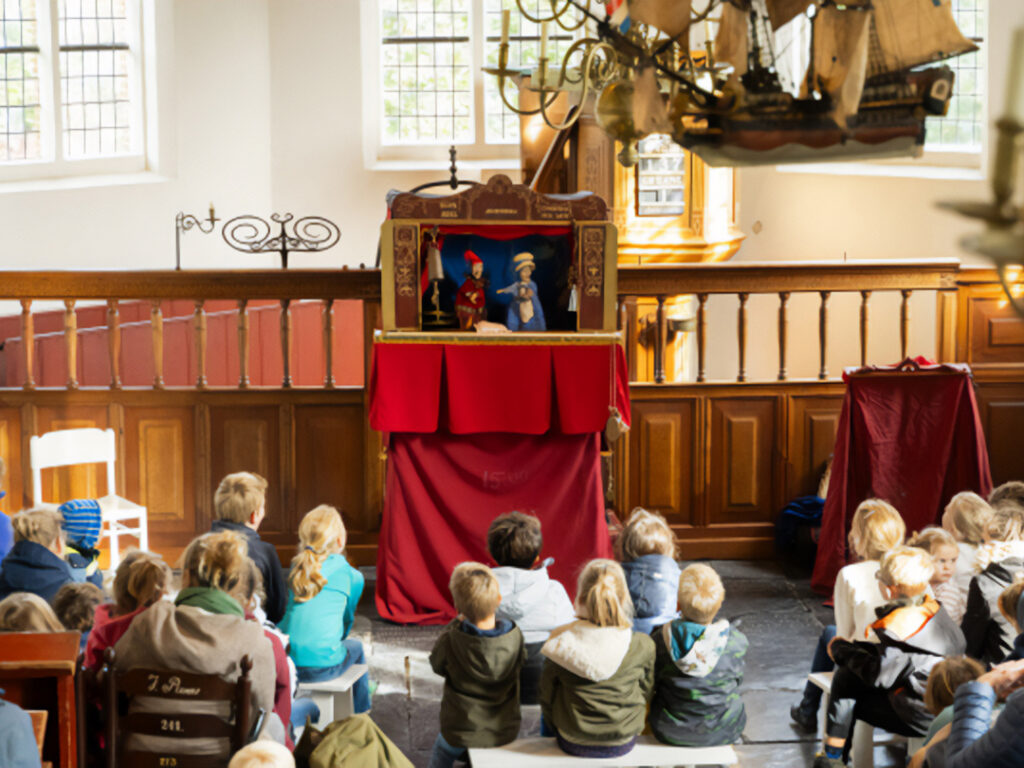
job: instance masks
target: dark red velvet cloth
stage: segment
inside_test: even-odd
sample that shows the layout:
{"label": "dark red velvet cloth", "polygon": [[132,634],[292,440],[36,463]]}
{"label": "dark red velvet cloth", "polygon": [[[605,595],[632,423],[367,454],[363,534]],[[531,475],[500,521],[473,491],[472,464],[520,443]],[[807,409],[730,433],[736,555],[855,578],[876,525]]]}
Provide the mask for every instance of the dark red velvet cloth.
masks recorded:
{"label": "dark red velvet cloth", "polygon": [[448,432],[458,435],[501,432],[534,435],[556,432],[564,434],[583,434],[603,431],[613,401],[628,425],[629,421],[628,379],[622,347],[617,344],[482,344],[378,342],[374,345],[370,389],[370,425],[381,432],[421,433]]}
{"label": "dark red velvet cloth", "polygon": [[902,371],[874,369],[849,375],[838,427],[830,483],[824,510],[812,586],[822,592],[831,592],[837,572],[848,562],[847,533],[857,505],[866,498],[877,497],[890,502],[901,512],[909,533],[939,522],[946,503],[959,491],[972,490],[986,497],[992,488],[987,449],[967,366],[924,366],[920,370]]}
{"label": "dark red velvet cloth", "polygon": [[544,543],[542,557],[556,558],[549,573],[574,594],[578,571],[585,562],[596,557],[611,557],[612,549],[604,517],[598,435],[549,434],[541,436],[511,434],[447,435],[391,434],[386,486],[386,507],[378,546],[376,604],[381,617],[400,623],[429,624],[446,622],[454,616],[448,586],[451,570],[459,562],[473,560],[493,565],[486,548],[485,532],[496,515],[513,510],[534,512],[542,522]]}

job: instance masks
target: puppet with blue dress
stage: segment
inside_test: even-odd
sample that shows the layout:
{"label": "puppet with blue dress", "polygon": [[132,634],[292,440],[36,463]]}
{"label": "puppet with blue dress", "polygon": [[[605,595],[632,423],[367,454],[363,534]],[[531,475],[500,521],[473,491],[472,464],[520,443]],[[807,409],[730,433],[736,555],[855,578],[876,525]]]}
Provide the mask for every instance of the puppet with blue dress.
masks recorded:
{"label": "puppet with blue dress", "polygon": [[532,253],[524,252],[513,257],[513,268],[519,278],[517,282],[505,288],[499,289],[497,293],[512,293],[513,297],[508,309],[507,326],[510,331],[546,331],[546,325],[543,310],[539,301],[537,284],[531,280],[535,267]]}

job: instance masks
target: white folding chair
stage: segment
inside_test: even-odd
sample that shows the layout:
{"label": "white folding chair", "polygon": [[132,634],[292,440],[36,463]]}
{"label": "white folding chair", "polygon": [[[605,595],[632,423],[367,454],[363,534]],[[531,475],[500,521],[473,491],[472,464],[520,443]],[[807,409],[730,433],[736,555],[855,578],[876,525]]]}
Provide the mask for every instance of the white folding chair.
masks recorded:
{"label": "white folding chair", "polygon": [[[101,538],[109,538],[110,568],[115,569],[119,563],[119,536],[129,535],[137,538],[141,549],[148,550],[147,511],[145,507],[117,496],[115,476],[116,452],[115,432],[111,429],[79,428],[51,432],[30,438],[30,464],[32,476],[34,506],[45,505],[42,495],[41,469],[89,463],[106,463],[107,496],[98,499],[101,509]],[[125,525],[126,521],[137,521],[134,526]]]}

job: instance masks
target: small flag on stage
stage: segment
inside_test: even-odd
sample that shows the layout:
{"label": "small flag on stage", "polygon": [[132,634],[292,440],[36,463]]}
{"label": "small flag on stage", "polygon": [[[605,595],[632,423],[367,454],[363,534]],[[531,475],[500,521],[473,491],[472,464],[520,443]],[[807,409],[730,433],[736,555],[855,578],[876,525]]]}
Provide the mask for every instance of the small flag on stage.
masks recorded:
{"label": "small flag on stage", "polygon": [[608,0],[605,4],[609,23],[624,33],[628,31],[631,24],[627,0]]}

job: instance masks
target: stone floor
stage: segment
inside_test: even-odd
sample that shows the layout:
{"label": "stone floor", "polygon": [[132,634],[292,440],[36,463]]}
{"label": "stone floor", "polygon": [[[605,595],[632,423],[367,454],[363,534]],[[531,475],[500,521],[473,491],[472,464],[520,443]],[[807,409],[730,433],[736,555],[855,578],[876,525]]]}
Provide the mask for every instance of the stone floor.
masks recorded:
{"label": "stone floor", "polygon": [[[799,768],[812,764],[818,741],[791,728],[788,711],[802,691],[813,649],[823,624],[831,620],[831,612],[810,589],[808,575],[789,573],[782,565],[771,561],[711,561],[725,583],[726,598],[721,614],[740,627],[750,641],[743,692],[749,722],[737,750],[743,768]],[[378,618],[371,595],[373,571],[367,570],[367,591],[358,611],[353,634],[365,643],[372,679],[380,683],[373,701],[372,717],[416,766],[426,766],[437,729],[442,680],[432,673],[427,658],[440,627],[401,627]],[[875,768],[892,768],[905,765],[904,749],[898,747],[876,747]],[[524,707],[522,735],[539,733],[539,707]]]}

